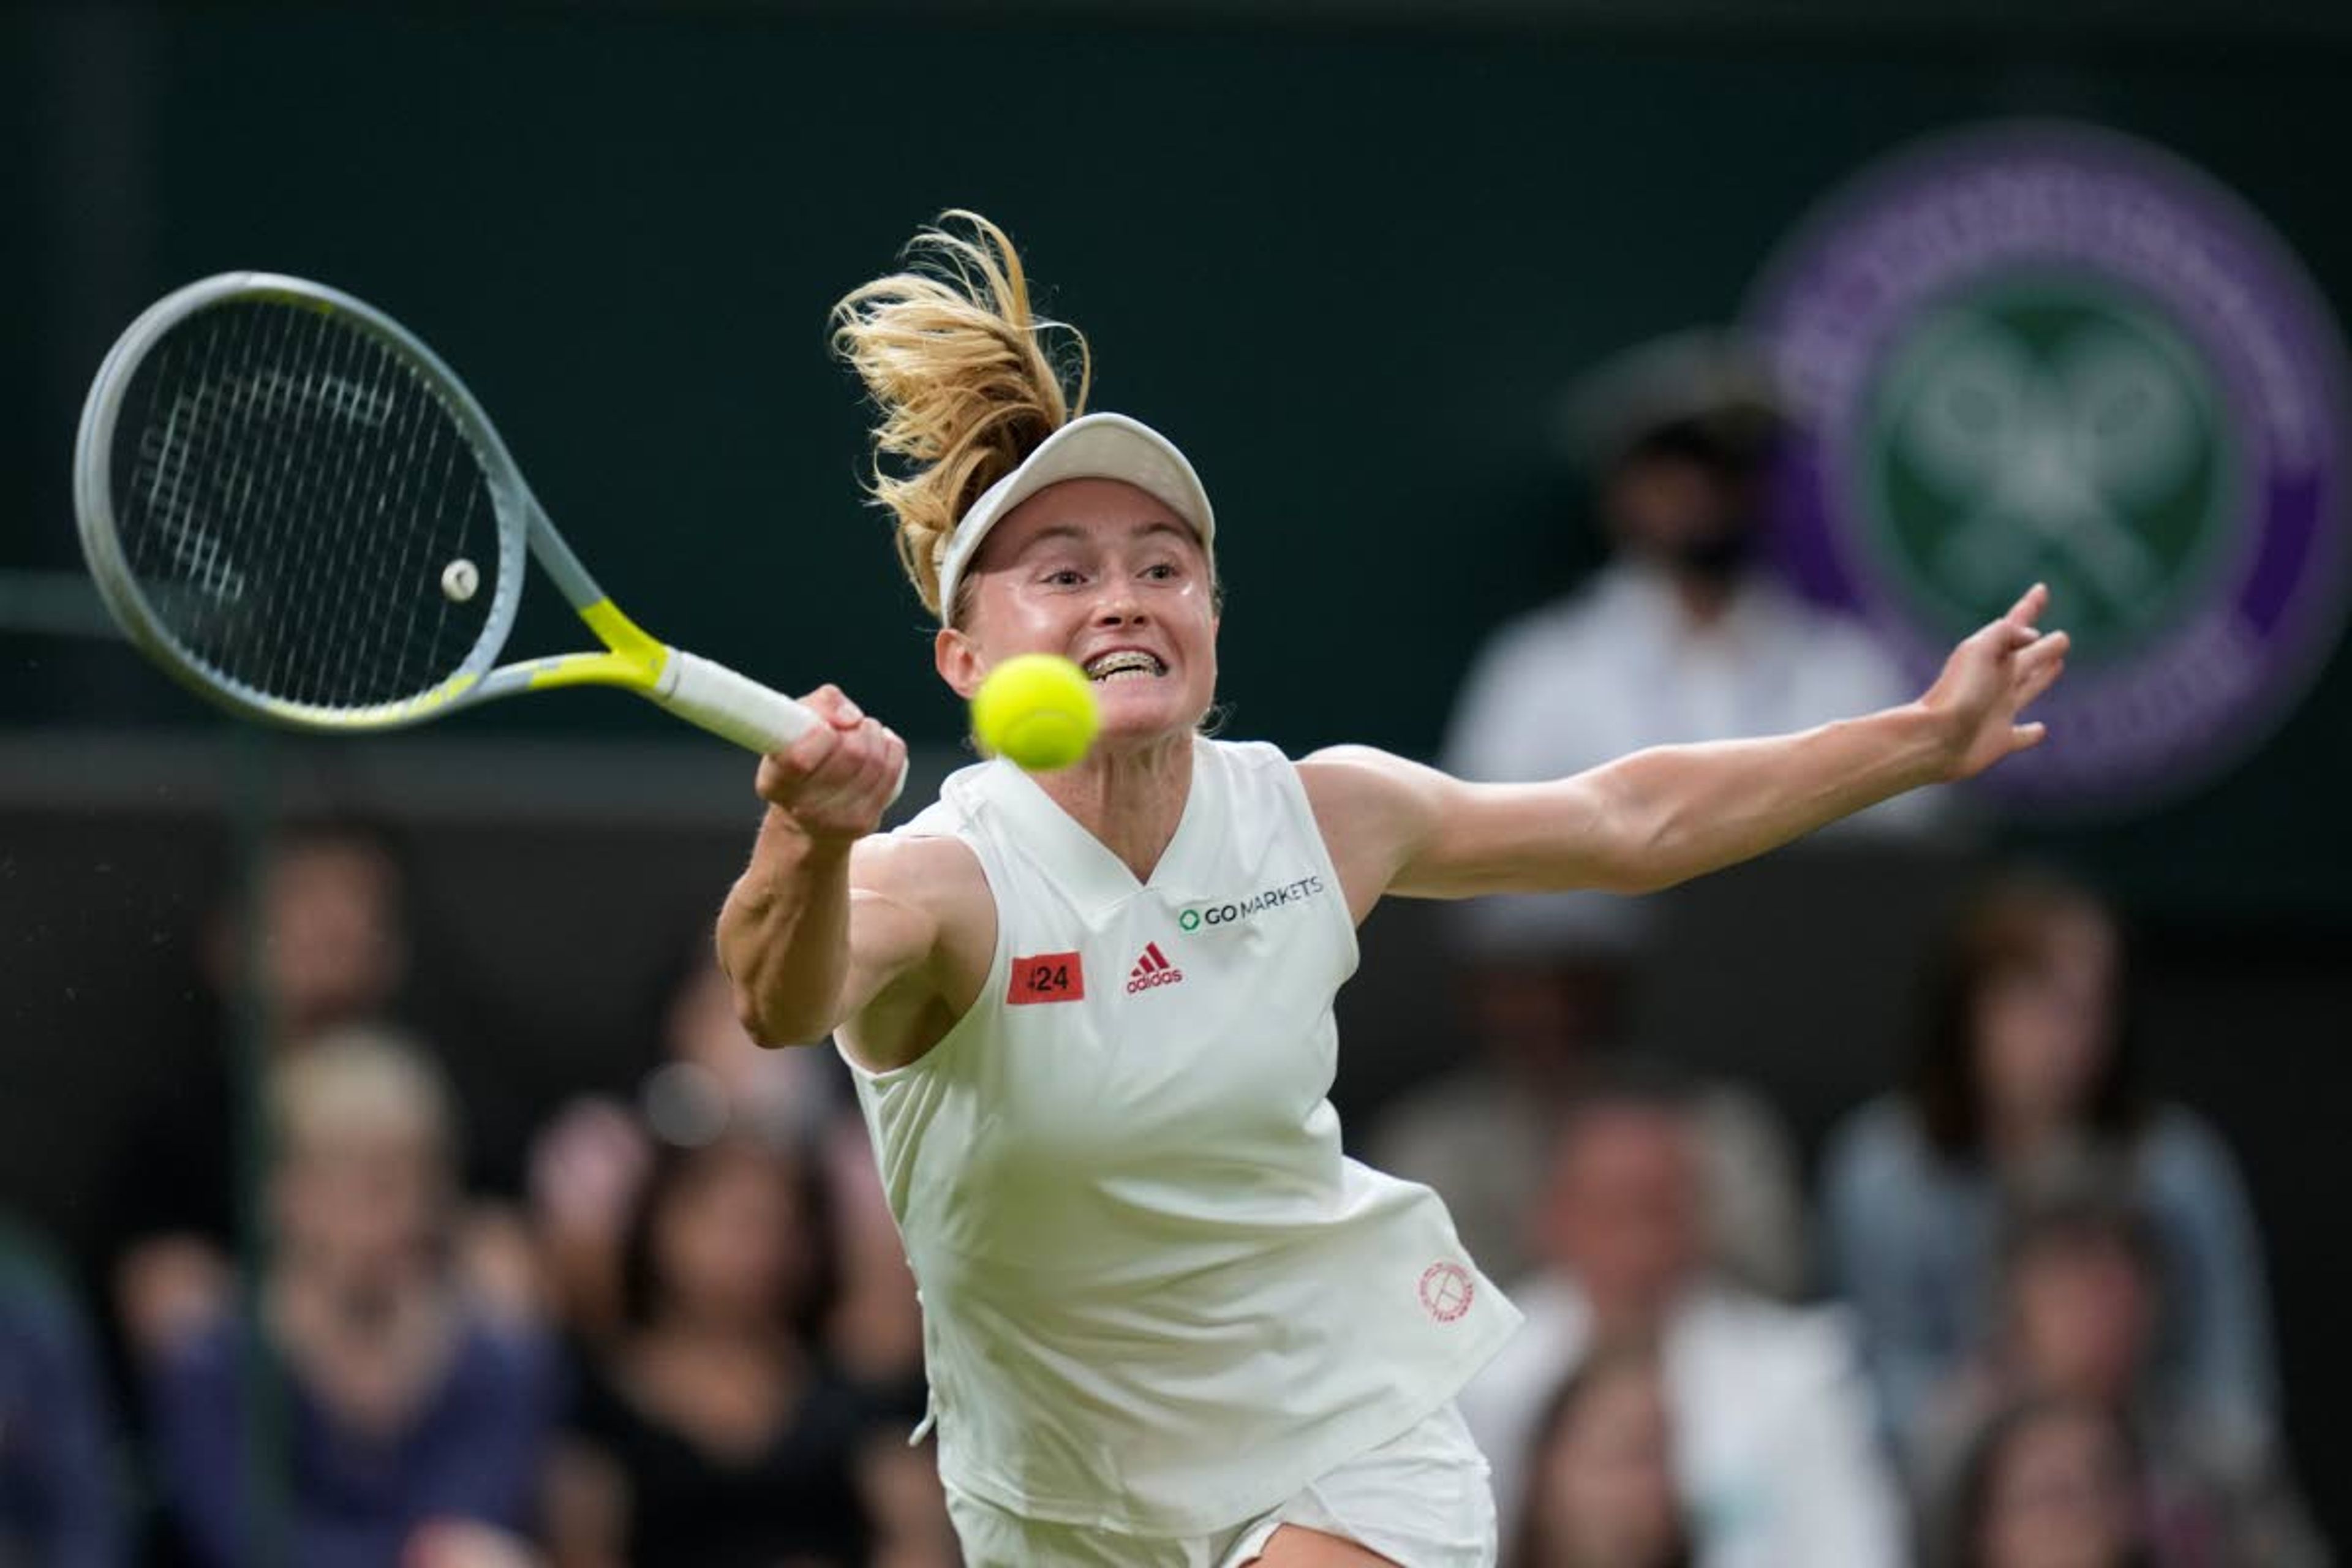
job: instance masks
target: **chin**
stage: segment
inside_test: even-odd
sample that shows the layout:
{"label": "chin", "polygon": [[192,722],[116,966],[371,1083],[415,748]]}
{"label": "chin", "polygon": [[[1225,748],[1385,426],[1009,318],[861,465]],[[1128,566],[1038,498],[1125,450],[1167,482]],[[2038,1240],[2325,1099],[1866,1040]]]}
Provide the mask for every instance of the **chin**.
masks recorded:
{"label": "chin", "polygon": [[1139,690],[1097,690],[1102,720],[1097,744],[1135,745],[1195,731],[1206,713],[1208,704],[1178,689],[1163,689],[1158,683]]}

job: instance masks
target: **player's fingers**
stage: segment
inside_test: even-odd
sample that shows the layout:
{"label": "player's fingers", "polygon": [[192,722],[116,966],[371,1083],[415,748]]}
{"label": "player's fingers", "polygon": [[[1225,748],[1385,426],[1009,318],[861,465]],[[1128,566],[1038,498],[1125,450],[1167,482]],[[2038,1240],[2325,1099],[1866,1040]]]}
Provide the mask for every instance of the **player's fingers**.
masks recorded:
{"label": "player's fingers", "polygon": [[859,707],[833,683],[825,683],[801,699],[802,703],[835,729],[855,729],[865,718]]}
{"label": "player's fingers", "polygon": [[811,775],[811,784],[839,795],[855,793],[878,746],[879,723],[870,719],[863,719],[853,728],[833,731],[835,747]]}
{"label": "player's fingers", "polygon": [[886,747],[881,754],[881,765],[878,776],[882,807],[886,809],[897,799],[903,787],[908,773],[908,749],[904,741],[896,732],[885,728]]}
{"label": "player's fingers", "polygon": [[2018,669],[2029,671],[2065,662],[2071,649],[2071,643],[2062,632],[2036,639],[2018,655],[2016,661]]}
{"label": "player's fingers", "polygon": [[858,777],[860,809],[876,813],[885,810],[895,796],[901,773],[900,752],[886,742],[874,750]]}
{"label": "player's fingers", "polygon": [[2021,709],[2029,705],[2050,689],[2063,671],[2064,662],[2062,657],[2037,665],[2023,674],[2017,686],[2017,706]]}
{"label": "player's fingers", "polygon": [[754,785],[759,796],[773,805],[792,809],[808,787],[810,779],[839,748],[840,732],[823,723],[806,730],[788,746],[761,759]]}
{"label": "player's fingers", "polygon": [[783,767],[774,754],[761,758],[755,779],[755,792],[761,799],[775,802],[785,789],[787,776]]}
{"label": "player's fingers", "polygon": [[2046,737],[2047,728],[2043,722],[2036,721],[2011,727],[2011,752],[2029,750],[2042,743]]}
{"label": "player's fingers", "polygon": [[2020,647],[2031,643],[2037,635],[2030,628],[2021,626],[2006,616],[1985,623],[1959,646],[1972,655],[2000,660],[2007,658]]}
{"label": "player's fingers", "polygon": [[828,719],[827,722],[811,726],[776,756],[789,773],[805,778],[812,775],[837,753],[842,744],[842,732]]}
{"label": "player's fingers", "polygon": [[2049,593],[2046,584],[2036,583],[2025,592],[2002,618],[2006,622],[2021,626],[2030,626],[2047,606]]}
{"label": "player's fingers", "polygon": [[877,721],[867,719],[849,736],[845,752],[851,769],[845,777],[845,784],[861,794],[867,792],[875,780],[889,763],[890,732]]}
{"label": "player's fingers", "polygon": [[877,809],[887,797],[898,776],[892,735],[876,721],[864,720],[856,731],[841,732],[841,747],[811,781],[812,800],[856,816]]}

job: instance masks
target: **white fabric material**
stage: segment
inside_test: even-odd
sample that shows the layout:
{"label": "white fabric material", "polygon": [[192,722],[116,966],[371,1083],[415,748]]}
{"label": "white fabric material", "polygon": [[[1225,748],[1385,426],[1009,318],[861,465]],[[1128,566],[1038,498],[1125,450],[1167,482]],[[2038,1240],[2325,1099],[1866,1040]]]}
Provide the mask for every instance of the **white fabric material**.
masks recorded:
{"label": "white fabric material", "polygon": [[1241,1527],[1187,1537],[1155,1539],[1025,1521],[972,1498],[950,1492],[948,1506],[969,1568],[1242,1568],[1256,1560],[1282,1525],[1295,1525],[1352,1542],[1408,1568],[1495,1568],[1498,1534],[1488,1469],[1456,1408],[1450,1402],[1399,1436],[1339,1466],[1261,1518]]}
{"label": "white fabric material", "polygon": [[1213,551],[1214,519],[1205,490],[1190,462],[1172,442],[1139,421],[1118,414],[1100,413],[1078,416],[1053,433],[1012,472],[990,487],[965,512],[942,545],[939,559],[940,610],[943,622],[952,614],[956,590],[965,569],[989,531],[1010,510],[1048,486],[1076,478],[1107,478],[1135,485],[1166,504],[1194,531],[1205,551]]}
{"label": "white fabric material", "polygon": [[[1678,1480],[1695,1533],[1697,1568],[1890,1568],[1907,1560],[1899,1495],[1875,1439],[1872,1411],[1852,1328],[1842,1308],[1791,1309],[1728,1289],[1695,1290],[1671,1317],[1664,1337],[1663,1360]],[[1515,1522],[1524,1503],[1531,1447],[1545,1406],[1586,1351],[1590,1327],[1589,1310],[1572,1282],[1554,1274],[1517,1285],[1514,1294],[1527,1314],[1527,1327],[1458,1397],[1477,1446],[1491,1458],[1501,1517]]]}
{"label": "white fabric material", "polygon": [[[1399,1435],[1449,1398],[1517,1325],[1518,1314],[1465,1256],[1435,1194],[1346,1159],[1328,1091],[1337,1068],[1333,995],[1358,959],[1352,922],[1294,765],[1272,746],[1195,741],[1192,790],[1177,833],[1145,884],[1015,767],[999,761],[960,771],[902,834],[958,836],[978,854],[998,909],[999,939],[982,997],[923,1058],[888,1073],[855,1072],[888,1197],[923,1296],[927,1357],[945,1483],[1022,1518],[1150,1536],[1193,1536],[1252,1519],[1349,1458]],[[1015,1004],[1007,998],[1043,972],[1082,982],[1084,996]]]}

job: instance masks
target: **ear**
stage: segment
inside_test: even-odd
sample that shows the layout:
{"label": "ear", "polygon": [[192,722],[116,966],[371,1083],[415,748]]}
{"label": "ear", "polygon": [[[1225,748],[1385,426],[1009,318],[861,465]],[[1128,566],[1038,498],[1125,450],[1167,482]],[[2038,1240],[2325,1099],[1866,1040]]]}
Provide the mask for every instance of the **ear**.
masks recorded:
{"label": "ear", "polygon": [[988,663],[969,635],[954,627],[942,627],[935,636],[934,652],[935,668],[944,681],[961,698],[968,701],[977,691],[989,668]]}

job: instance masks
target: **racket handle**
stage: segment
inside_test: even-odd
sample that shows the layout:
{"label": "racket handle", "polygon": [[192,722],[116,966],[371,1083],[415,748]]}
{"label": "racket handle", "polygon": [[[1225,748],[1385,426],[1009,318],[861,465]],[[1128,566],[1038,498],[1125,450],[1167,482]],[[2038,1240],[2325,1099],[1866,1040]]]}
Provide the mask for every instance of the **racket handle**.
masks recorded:
{"label": "racket handle", "polygon": [[[665,709],[708,731],[761,755],[782,750],[818,721],[815,715],[797,701],[719,663],[673,647],[651,697]],[[906,770],[903,765],[892,799],[904,788]]]}

